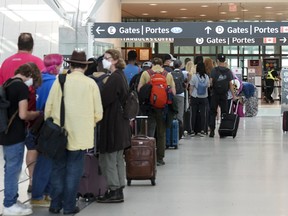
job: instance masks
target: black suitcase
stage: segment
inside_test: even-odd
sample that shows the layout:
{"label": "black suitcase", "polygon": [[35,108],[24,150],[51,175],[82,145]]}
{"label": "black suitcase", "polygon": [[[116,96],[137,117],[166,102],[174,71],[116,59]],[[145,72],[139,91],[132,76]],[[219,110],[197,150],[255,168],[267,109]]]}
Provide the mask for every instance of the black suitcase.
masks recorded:
{"label": "black suitcase", "polygon": [[288,131],[288,124],[287,126],[288,122],[288,111],[284,111],[283,114],[283,118],[282,127],[283,131]]}
{"label": "black suitcase", "polygon": [[[229,111],[229,113],[223,113],[221,117],[221,121],[218,132],[221,139],[222,138],[227,136],[231,136],[234,138],[236,137],[239,123],[240,118],[239,117],[234,111],[234,113],[230,113],[232,109],[233,100],[232,99]],[[236,107],[235,111],[236,110],[238,109],[239,101],[238,99]]]}

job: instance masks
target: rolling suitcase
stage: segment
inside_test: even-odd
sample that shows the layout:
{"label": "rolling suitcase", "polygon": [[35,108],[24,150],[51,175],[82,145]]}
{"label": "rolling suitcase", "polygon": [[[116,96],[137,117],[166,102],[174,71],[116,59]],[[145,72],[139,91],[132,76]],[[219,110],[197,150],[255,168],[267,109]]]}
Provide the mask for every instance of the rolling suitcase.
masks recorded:
{"label": "rolling suitcase", "polygon": [[179,148],[178,147],[179,137],[179,121],[176,119],[174,119],[172,123],[172,124],[171,128],[167,128],[166,131],[166,148],[170,148],[171,147],[175,149]]}
{"label": "rolling suitcase", "polygon": [[[131,139],[131,148],[125,150],[126,173],[127,185],[130,186],[132,180],[151,180],[151,183],[154,187],[156,176],[156,141],[154,137],[149,137],[146,135],[137,135],[137,130],[135,130],[135,135]],[[137,128],[137,119],[145,119],[145,132],[147,135],[148,127],[148,116],[136,116],[135,124],[135,128]]]}
{"label": "rolling suitcase", "polygon": [[95,148],[85,154],[84,163],[84,171],[79,185],[77,197],[79,198],[80,197],[84,198],[86,202],[88,202],[94,200],[98,197],[104,195],[108,188],[107,182],[105,177],[102,175],[99,163],[98,155],[96,154],[97,132],[97,127],[96,127],[94,132],[95,142]]}
{"label": "rolling suitcase", "polygon": [[[227,136],[231,136],[234,138],[236,137],[239,123],[239,117],[235,112],[231,114],[230,111],[231,113],[233,102],[233,100],[232,99],[230,106],[229,113],[223,113],[221,117],[221,121],[220,126],[218,131],[220,138],[226,137]],[[236,106],[236,111],[238,109],[239,101],[238,99]]]}
{"label": "rolling suitcase", "polygon": [[282,127],[283,131],[288,131],[288,124],[287,126],[288,122],[288,111],[284,111],[283,114],[283,118]]}

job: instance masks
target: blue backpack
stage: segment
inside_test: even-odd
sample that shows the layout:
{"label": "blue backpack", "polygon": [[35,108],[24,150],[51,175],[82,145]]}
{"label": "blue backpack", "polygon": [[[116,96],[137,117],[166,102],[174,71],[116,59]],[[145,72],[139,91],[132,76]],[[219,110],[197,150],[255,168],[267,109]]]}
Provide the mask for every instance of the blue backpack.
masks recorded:
{"label": "blue backpack", "polygon": [[197,89],[197,95],[205,95],[206,93],[207,86],[206,79],[204,81],[200,80],[199,76],[196,75],[198,79],[199,80],[198,85],[196,89]]}

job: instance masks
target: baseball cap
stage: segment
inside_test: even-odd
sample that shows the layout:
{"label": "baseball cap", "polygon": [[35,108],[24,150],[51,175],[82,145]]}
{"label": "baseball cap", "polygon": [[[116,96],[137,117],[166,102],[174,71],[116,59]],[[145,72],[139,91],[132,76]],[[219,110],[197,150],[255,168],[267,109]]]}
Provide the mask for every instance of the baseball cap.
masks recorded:
{"label": "baseball cap", "polygon": [[177,59],[171,54],[165,54],[164,59],[164,61],[169,60],[175,61]]}
{"label": "baseball cap", "polygon": [[152,65],[152,63],[148,61],[146,62],[144,62],[142,66],[143,67],[151,67]]}
{"label": "baseball cap", "polygon": [[226,58],[224,54],[219,54],[218,53],[217,58],[220,62],[225,62],[225,60]]}

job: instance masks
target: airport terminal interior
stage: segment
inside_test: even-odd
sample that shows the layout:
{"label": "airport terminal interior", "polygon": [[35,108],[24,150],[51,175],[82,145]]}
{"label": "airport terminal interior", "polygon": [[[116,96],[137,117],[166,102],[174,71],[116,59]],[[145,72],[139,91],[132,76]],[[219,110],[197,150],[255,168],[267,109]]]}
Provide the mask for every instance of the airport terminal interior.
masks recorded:
{"label": "airport terminal interior", "polygon": [[[263,75],[272,64],[282,78],[288,67],[288,38],[277,35],[265,45],[263,37],[257,45],[244,44],[229,46],[216,44],[199,46],[176,45],[173,38],[98,38],[90,32],[94,23],[139,22],[176,22],[234,23],[251,22],[283,23],[284,28],[288,19],[288,1],[278,0],[271,2],[254,0],[243,2],[236,0],[232,2],[228,1],[149,0],[24,0],[0,0],[0,65],[9,56],[17,52],[17,38],[21,32],[32,32],[35,44],[33,54],[40,57],[50,53],[59,53],[68,59],[74,49],[86,51],[88,57],[98,57],[110,48],[116,48],[122,51],[123,57],[127,61],[127,52],[132,49],[137,50],[139,64],[152,59],[154,56],[169,53],[183,61],[188,57],[192,59],[199,55],[216,59],[217,53],[225,53],[228,64],[233,72],[246,81],[254,83],[258,89],[258,114],[253,117],[241,117],[237,137],[220,138],[217,132],[220,120],[217,123],[215,138],[185,135],[180,141],[178,149],[165,149],[165,166],[157,166],[156,185],[152,186],[150,182],[145,180],[132,181],[131,185],[124,188],[125,201],[121,203],[98,203],[93,201],[87,202],[80,198],[77,203],[81,210],[77,215],[82,216],[102,215],[111,216],[144,216],[148,215],[185,216],[288,216],[288,133],[282,131],[282,112],[288,109],[288,98],[279,98],[284,91],[281,87],[281,82],[277,83],[278,92],[273,104],[266,103],[263,99]],[[19,183],[19,201],[29,204],[31,195],[27,191],[29,180],[25,157]],[[4,195],[3,153],[0,150],[0,203]],[[39,216],[51,215],[45,207],[33,207],[33,215]],[[0,205],[0,216],[4,206]]]}

